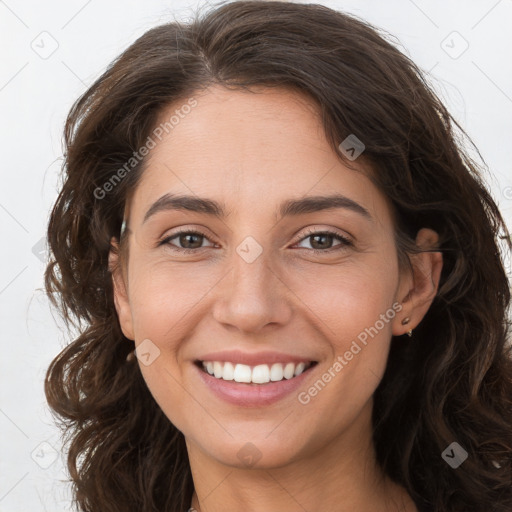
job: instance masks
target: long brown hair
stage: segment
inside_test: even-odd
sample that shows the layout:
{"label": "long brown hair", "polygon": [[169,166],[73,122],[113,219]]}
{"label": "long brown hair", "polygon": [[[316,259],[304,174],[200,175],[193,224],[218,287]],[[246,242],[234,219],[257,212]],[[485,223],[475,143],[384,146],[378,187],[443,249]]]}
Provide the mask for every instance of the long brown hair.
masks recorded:
{"label": "long brown hair", "polygon": [[[351,133],[366,145],[362,157],[375,169],[375,183],[391,201],[397,220],[397,245],[402,258],[420,227],[430,227],[439,233],[444,262],[438,293],[411,341],[393,337],[386,372],[374,396],[374,440],[379,464],[391,478],[405,487],[421,512],[510,512],[512,508],[512,369],[507,318],[510,291],[503,261],[511,239],[501,215],[482,178],[484,167],[470,158],[462,142],[470,140],[432,90],[419,68],[392,43],[387,34],[359,19],[320,5],[248,0],[222,4],[186,23],[172,22],[151,29],[130,46],[74,104],[66,121],[63,185],[51,215],[47,234],[51,258],[45,274],[46,291],[69,325],[79,329],[79,335],[50,363],[45,384],[46,396],[63,429],[68,447],[68,466],[76,504],[82,512],[156,511],[183,512],[190,506],[193,483],[183,434],[167,419],[151,395],[137,366],[124,361],[133,344],[122,335],[115,308],[108,259],[111,237],[119,237],[124,206],[143,172],[145,159],[125,165],[146,142],[162,110],[215,83],[239,89],[254,86],[285,87],[309,96],[319,107],[326,136],[333,149],[348,163],[337,147]],[[467,460],[454,470],[440,454],[455,441],[469,454]]]}

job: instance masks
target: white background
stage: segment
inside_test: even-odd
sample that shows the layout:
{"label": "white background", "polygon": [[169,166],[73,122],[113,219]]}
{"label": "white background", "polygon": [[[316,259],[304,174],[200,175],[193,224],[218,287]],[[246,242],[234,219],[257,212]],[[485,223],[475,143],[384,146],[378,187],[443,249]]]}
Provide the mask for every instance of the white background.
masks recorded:
{"label": "white background", "polygon": [[[147,29],[175,18],[187,20],[197,5],[205,6],[205,2],[138,0],[48,0],[42,3],[31,0],[0,0],[1,65],[0,70],[1,153],[0,220],[2,249],[0,253],[0,326],[2,354],[0,361],[0,512],[71,511],[69,486],[61,482],[67,479],[58,431],[54,425],[44,399],[43,380],[47,366],[68,340],[50,311],[42,290],[44,263],[37,249],[45,232],[49,210],[57,195],[63,123],[71,104],[104,70],[115,57]],[[320,2],[327,6],[353,13],[394,34],[405,48],[405,52],[426,72],[430,72],[435,89],[477,145],[492,174],[488,182],[511,227],[512,211],[512,58],[512,0],[396,0],[384,2],[377,0],[334,0]],[[468,49],[456,58],[466,45]],[[55,46],[54,54],[46,55]]]}

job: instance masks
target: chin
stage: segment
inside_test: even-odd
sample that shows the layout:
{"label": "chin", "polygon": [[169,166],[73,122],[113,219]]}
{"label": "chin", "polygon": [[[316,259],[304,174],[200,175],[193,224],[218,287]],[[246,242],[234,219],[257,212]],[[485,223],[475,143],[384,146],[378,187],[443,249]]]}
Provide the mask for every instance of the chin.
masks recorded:
{"label": "chin", "polygon": [[203,437],[201,440],[205,453],[209,453],[212,458],[224,465],[240,469],[270,469],[285,466],[298,456],[298,447],[293,438],[288,435],[285,443],[279,438],[269,439],[268,432],[262,433],[258,436],[251,436],[249,431],[243,438],[230,438],[230,441],[220,444],[218,439],[214,440],[210,443],[205,443]]}

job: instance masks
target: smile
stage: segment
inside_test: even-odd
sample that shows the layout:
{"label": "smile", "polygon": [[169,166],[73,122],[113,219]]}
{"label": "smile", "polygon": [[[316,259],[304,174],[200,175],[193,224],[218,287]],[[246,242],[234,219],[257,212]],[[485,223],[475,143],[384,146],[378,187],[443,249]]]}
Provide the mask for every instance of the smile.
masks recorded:
{"label": "smile", "polygon": [[218,379],[226,381],[234,381],[238,383],[257,384],[267,384],[270,382],[278,382],[285,379],[289,380],[300,375],[316,363],[315,361],[294,363],[295,362],[266,364],[260,364],[255,366],[251,366],[244,364],[236,364],[231,362],[209,361],[198,361],[204,371]]}

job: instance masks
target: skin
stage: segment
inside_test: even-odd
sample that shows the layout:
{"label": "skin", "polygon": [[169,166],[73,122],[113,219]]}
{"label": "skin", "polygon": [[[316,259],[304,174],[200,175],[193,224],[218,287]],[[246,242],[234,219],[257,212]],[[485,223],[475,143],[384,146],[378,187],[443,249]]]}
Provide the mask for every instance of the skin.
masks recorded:
{"label": "skin", "polygon": [[[370,181],[362,157],[355,161],[362,173],[347,168],[327,144],[314,103],[296,93],[283,89],[253,88],[254,93],[229,90],[216,86],[194,95],[199,104],[150,152],[148,165],[125,211],[129,232],[129,258],[120,266],[115,249],[109,253],[115,288],[115,303],[123,333],[137,345],[147,338],[161,353],[148,367],[139,361],[139,367],[151,393],[169,419],[185,436],[195,487],[192,506],[201,512],[219,512],[227,510],[302,512],[306,510],[417,511],[406,491],[389,480],[376,464],[371,434],[373,395],[385,370],[391,336],[403,334],[419,325],[437,291],[442,264],[441,252],[424,252],[411,258],[412,269],[400,271],[395,247],[393,218],[388,200]],[[347,350],[360,333],[374,324],[395,302],[401,309],[308,404],[301,404],[294,392],[271,406],[252,408],[232,405],[216,397],[200,379],[193,361],[209,352],[236,347],[248,352],[271,350],[305,356],[318,362],[299,391],[307,391]],[[366,208],[373,220],[347,209],[326,210],[278,219],[275,212],[282,200],[340,192]],[[161,211],[142,223],[147,209],[165,193],[179,193],[211,198],[223,203],[230,215],[223,219],[186,211]],[[235,250],[248,235],[259,243],[263,252],[252,264],[245,261]],[[236,456],[248,441],[261,453],[261,458],[249,468]],[[173,234],[178,227],[201,230],[205,236],[193,240],[179,236],[161,247],[157,242]],[[352,245],[343,245],[335,238],[319,239],[307,234],[305,227],[318,231],[329,229],[351,239]],[[436,246],[437,233],[422,228],[415,241],[424,248]],[[192,248],[188,254],[174,253],[171,247]],[[165,121],[179,105],[174,105],[161,114]],[[315,254],[313,247],[325,251]]]}

